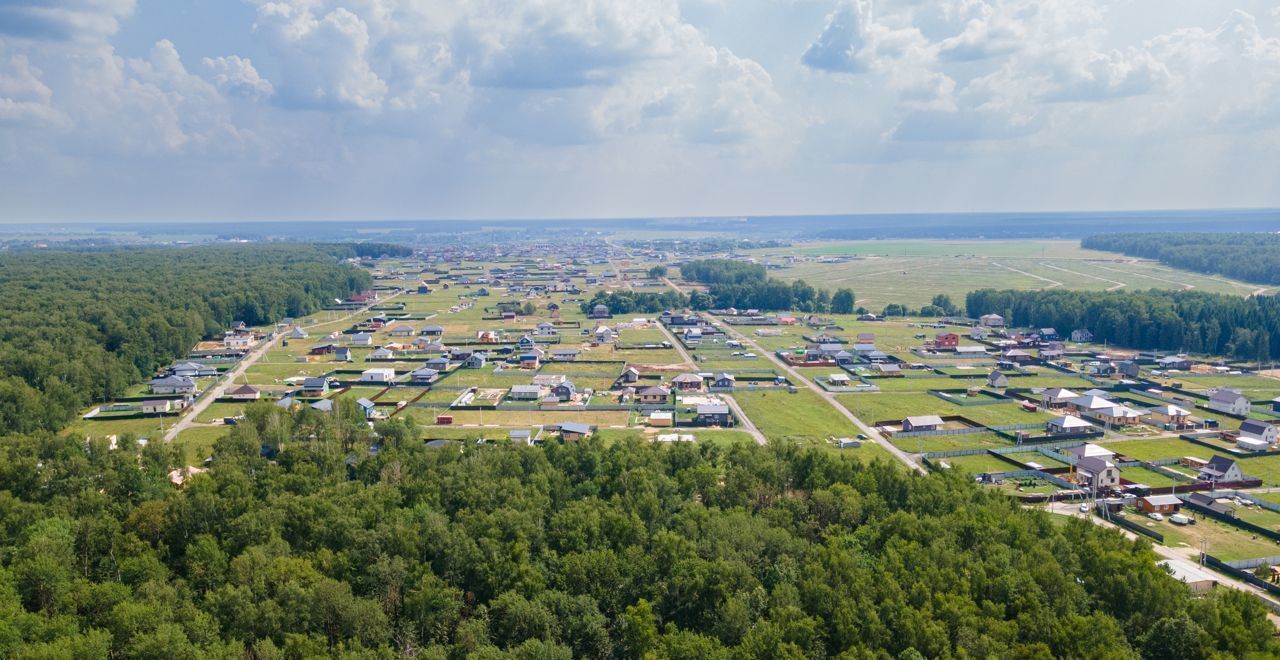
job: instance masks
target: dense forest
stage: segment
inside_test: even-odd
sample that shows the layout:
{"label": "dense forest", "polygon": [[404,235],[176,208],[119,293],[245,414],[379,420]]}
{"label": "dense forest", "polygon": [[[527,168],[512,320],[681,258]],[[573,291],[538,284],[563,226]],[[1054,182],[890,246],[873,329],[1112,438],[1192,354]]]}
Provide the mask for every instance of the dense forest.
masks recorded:
{"label": "dense forest", "polygon": [[1280,299],[1270,296],[1243,297],[1192,291],[1090,292],[1061,290],[1023,291],[984,289],[969,293],[966,298],[967,314],[974,318],[989,313],[1002,314],[1011,325],[1023,327],[1053,327],[1064,333],[1081,328],[1089,329],[1097,340],[1139,349],[1177,350],[1255,360],[1265,360],[1280,357]]}
{"label": "dense forest", "polygon": [[339,246],[272,245],[254,246],[115,250],[108,252],[25,252],[0,255],[0,366],[0,427],[7,431],[58,430],[87,404],[116,397],[163,365],[183,355],[201,338],[218,336],[236,320],[255,325],[311,313],[327,302],[369,287],[371,281],[366,271],[338,264],[333,256],[356,256],[356,250]]}
{"label": "dense forest", "polygon": [[763,311],[781,311],[853,313],[854,297],[852,290],[840,289],[834,294],[824,289],[816,289],[802,280],[789,283],[768,276],[765,266],[727,259],[705,259],[685,262],[680,267],[681,275],[686,280],[708,285],[707,299],[692,300],[694,309],[755,309]]}
{"label": "dense forest", "polygon": [[1087,237],[1081,241],[1082,248],[1118,252],[1131,256],[1157,260],[1167,265],[1202,273],[1223,275],[1251,282],[1271,284],[1280,283],[1280,270],[1274,266],[1280,262],[1280,234],[1270,233],[1111,233]]}
{"label": "dense forest", "polygon": [[[209,469],[175,490],[166,479],[173,449],[160,445],[110,451],[103,443],[39,434],[0,441],[0,655],[7,657],[144,658],[673,658],[1209,658],[1280,654],[1261,603],[1229,588],[1199,598],[1164,573],[1148,543],[1074,519],[1059,525],[955,474],[919,477],[888,463],[866,464],[816,448],[696,445],[664,446],[641,442],[425,447],[411,421],[380,422],[374,435],[345,401],[334,414],[286,411],[261,403],[216,446]],[[263,444],[279,448],[274,462],[260,457]]]}

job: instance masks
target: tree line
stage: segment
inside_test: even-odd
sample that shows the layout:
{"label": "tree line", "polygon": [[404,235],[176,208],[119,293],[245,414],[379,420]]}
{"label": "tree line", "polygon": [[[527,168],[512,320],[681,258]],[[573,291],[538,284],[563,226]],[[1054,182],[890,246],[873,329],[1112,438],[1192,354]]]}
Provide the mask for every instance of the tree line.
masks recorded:
{"label": "tree line", "polygon": [[580,307],[584,314],[589,314],[596,305],[603,304],[609,309],[611,314],[656,313],[671,309],[683,309],[690,306],[690,297],[669,289],[655,292],[646,292],[631,290],[604,291],[599,290],[590,298],[581,303]]}
{"label": "tree line", "polygon": [[1095,339],[1138,349],[1176,350],[1254,360],[1267,360],[1280,357],[1280,299],[1270,296],[1241,297],[1207,292],[1167,290],[1095,292],[1061,290],[1025,291],[982,289],[966,295],[967,314],[974,318],[990,313],[1001,314],[1011,325],[1029,327],[1052,327],[1065,334],[1077,329],[1089,329]]}
{"label": "tree line", "polygon": [[1086,237],[1080,244],[1085,248],[1123,253],[1129,256],[1154,259],[1168,265],[1201,273],[1222,275],[1252,282],[1271,284],[1280,283],[1280,270],[1274,266],[1280,262],[1280,235],[1273,233],[1211,233],[1180,232],[1176,233],[1110,233]]}
{"label": "tree line", "polygon": [[[1248,595],[1225,588],[1197,598],[1163,571],[1150,545],[1074,518],[1062,524],[950,473],[921,478],[898,467],[793,445],[660,445],[635,439],[526,446],[465,444],[445,450],[426,448],[413,420],[395,418],[370,429],[345,401],[333,415],[258,404],[214,447],[209,469],[175,490],[165,476],[179,461],[173,447],[157,443],[139,448],[125,437],[116,451],[101,443],[43,433],[5,438],[0,444],[0,656],[18,658],[387,658],[640,659],[1023,657],[1187,658],[1271,656],[1280,653],[1263,606]],[[272,462],[260,457],[263,444],[279,449]]]}
{"label": "tree line", "polygon": [[763,311],[796,311],[804,313],[835,313],[848,314],[856,311],[855,297],[851,289],[843,288],[833,293],[825,289],[814,288],[802,279],[791,283],[769,277],[765,266],[727,259],[690,260],[680,265],[681,276],[686,280],[708,285],[707,298],[698,300],[706,306],[694,305],[695,309],[755,309]]}
{"label": "tree line", "polygon": [[327,302],[369,288],[371,280],[365,271],[337,264],[330,249],[301,245],[258,245],[252,246],[115,250],[104,252],[25,252],[0,255],[0,350],[0,427],[11,431],[58,430],[90,403],[115,398],[168,363],[186,354],[199,339],[217,337],[236,320],[255,325],[314,312]]}

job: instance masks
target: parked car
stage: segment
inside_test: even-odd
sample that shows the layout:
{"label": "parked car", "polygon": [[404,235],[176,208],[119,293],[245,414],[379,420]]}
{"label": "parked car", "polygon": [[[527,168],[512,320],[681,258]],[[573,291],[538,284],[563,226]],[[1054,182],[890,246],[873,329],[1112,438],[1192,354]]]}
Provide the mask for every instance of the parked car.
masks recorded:
{"label": "parked car", "polygon": [[1079,506],[1080,511],[1083,512],[1088,513],[1090,509],[1089,503],[1085,502],[1087,503],[1081,503]]}
{"label": "parked car", "polygon": [[1182,514],[1173,514],[1169,516],[1169,521],[1174,524],[1181,525],[1185,525],[1192,524],[1193,520],[1187,516]]}
{"label": "parked car", "polygon": [[1164,516],[1159,513],[1149,513],[1148,517],[1156,521],[1164,521]]}

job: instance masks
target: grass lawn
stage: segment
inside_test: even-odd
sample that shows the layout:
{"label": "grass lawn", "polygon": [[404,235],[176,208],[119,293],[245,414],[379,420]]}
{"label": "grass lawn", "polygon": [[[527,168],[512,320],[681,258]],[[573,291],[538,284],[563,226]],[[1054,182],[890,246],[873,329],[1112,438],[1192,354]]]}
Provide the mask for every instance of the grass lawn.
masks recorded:
{"label": "grass lawn", "polygon": [[1193,456],[1208,460],[1213,456],[1214,452],[1204,447],[1175,438],[1130,440],[1098,443],[1108,449],[1122,455],[1141,460],[1151,460],[1172,459]]}
{"label": "grass lawn", "polygon": [[175,446],[181,449],[187,465],[200,466],[203,460],[211,455],[213,446],[218,439],[230,432],[231,427],[219,425],[206,427],[192,427],[181,432],[173,442]]}
{"label": "grass lawn", "polygon": [[524,427],[555,424],[566,422],[577,422],[601,426],[626,426],[630,413],[623,411],[528,411],[454,410],[440,413],[453,416],[455,425],[472,424],[495,425],[506,427]]}
{"label": "grass lawn", "polygon": [[1004,472],[1020,469],[1015,466],[990,454],[977,454],[979,455],[963,456],[932,460],[935,466],[943,462],[949,463],[952,469],[960,470],[975,475],[988,472]]}
{"label": "grass lawn", "polygon": [[920,393],[896,393],[880,392],[876,393],[848,394],[838,395],[837,399],[864,422],[899,421],[909,416],[935,414],[944,416],[957,415],[965,417],[981,425],[997,426],[1046,422],[1051,417],[1041,413],[1026,412],[1015,402],[976,406],[962,406],[951,403],[933,395]]}
{"label": "grass lawn", "polygon": [[787,439],[809,442],[823,442],[830,437],[854,437],[859,433],[858,429],[826,401],[808,389],[798,389],[795,395],[781,390],[736,393],[735,398],[748,416],[765,436],[772,441]]}
{"label": "grass lawn", "polygon": [[1010,442],[993,433],[984,432],[972,434],[913,437],[889,437],[890,443],[899,449],[911,453],[922,451],[928,453],[980,448],[995,448],[1012,446]]}
{"label": "grass lawn", "polygon": [[[70,425],[63,430],[62,434],[79,434],[86,437],[99,438],[114,435],[132,434],[136,437],[152,437],[157,435],[161,426],[160,420],[153,418],[138,418],[134,419],[125,419],[94,421],[80,419]],[[174,423],[177,418],[169,418],[165,420],[166,428]]]}
{"label": "grass lawn", "polygon": [[1171,486],[1178,484],[1184,483],[1162,473],[1139,466],[1121,468],[1121,477],[1133,483],[1137,483],[1156,488]]}
{"label": "grass lawn", "polygon": [[1276,555],[1280,555],[1280,544],[1224,523],[1202,516],[1196,516],[1197,524],[1187,526],[1180,526],[1170,523],[1167,518],[1163,521],[1155,521],[1135,513],[1128,513],[1128,519],[1164,534],[1166,546],[1199,548],[1202,538],[1205,542],[1208,553],[1225,561],[1230,561]]}
{"label": "grass lawn", "polygon": [[226,403],[216,402],[210,404],[201,414],[197,416],[195,421],[201,423],[206,423],[226,417],[233,417],[239,415],[243,410],[245,404],[239,403]]}

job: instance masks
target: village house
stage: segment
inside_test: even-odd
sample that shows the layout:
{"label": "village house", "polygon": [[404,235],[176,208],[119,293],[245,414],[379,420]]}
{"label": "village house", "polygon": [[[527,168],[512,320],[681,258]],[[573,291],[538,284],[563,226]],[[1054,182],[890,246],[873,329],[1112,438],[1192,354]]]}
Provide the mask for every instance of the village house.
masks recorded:
{"label": "village house", "polygon": [[993,388],[1002,389],[1008,387],[1009,380],[1007,375],[998,370],[990,372],[987,379],[987,385]]}
{"label": "village house", "polygon": [[635,399],[637,403],[655,405],[669,403],[671,392],[667,388],[659,386],[652,386],[641,389],[636,392]]}
{"label": "village house", "polygon": [[553,361],[560,362],[573,361],[577,359],[579,354],[579,351],[575,349],[559,348],[550,350],[551,360]]}
{"label": "village house", "polygon": [[622,372],[621,381],[625,383],[637,383],[640,379],[640,373],[635,367],[629,366]]}
{"label": "village house", "polygon": [[537,369],[540,364],[540,355],[536,352],[526,352],[519,355],[518,360],[520,369]]}
{"label": "village house", "polygon": [[954,350],[958,347],[960,338],[958,334],[951,332],[942,332],[935,335],[932,346],[936,350]]}
{"label": "village house", "polygon": [[509,390],[509,397],[514,400],[525,401],[536,401],[542,398],[542,392],[543,388],[537,385],[514,385]]}
{"label": "village house", "polygon": [[879,375],[889,377],[902,377],[903,375],[901,365],[897,363],[887,363],[882,362],[873,364]]}
{"label": "village house", "polygon": [[384,383],[388,383],[395,380],[395,370],[392,368],[372,368],[366,370],[361,373],[360,382]]}
{"label": "village house", "polygon": [[551,388],[551,397],[561,402],[572,401],[577,394],[576,386],[570,381],[564,381]]}
{"label": "village house", "polygon": [[849,387],[851,384],[851,378],[846,374],[836,373],[828,376],[827,380],[830,385],[837,387]]}
{"label": "village house", "polygon": [[902,431],[907,432],[930,431],[940,430],[943,425],[943,421],[940,416],[934,415],[925,415],[908,417],[902,421]]}
{"label": "village house", "polygon": [[419,385],[431,384],[437,380],[440,372],[438,370],[422,366],[410,372],[410,382]]}
{"label": "village house", "polygon": [[1256,420],[1246,420],[1240,423],[1239,437],[1243,439],[1255,440],[1264,445],[1274,445],[1276,442],[1276,426],[1269,423]]}
{"label": "village house", "polygon": [[703,376],[696,374],[691,374],[687,373],[678,375],[672,379],[672,383],[678,391],[698,391],[702,389],[703,385]]}
{"label": "village house", "polygon": [[174,401],[167,399],[158,399],[154,400],[144,400],[139,406],[140,411],[145,414],[163,414],[169,412],[173,407]]}
{"label": "village house", "polygon": [[1159,426],[1169,426],[1176,430],[1180,430],[1191,426],[1190,417],[1191,413],[1187,410],[1171,404],[1163,405],[1151,410],[1148,421]]}
{"label": "village house", "polygon": [[337,348],[337,346],[331,343],[323,343],[325,344],[320,344],[311,348],[308,353],[310,355],[316,356],[332,354]]}
{"label": "village house", "polygon": [[334,361],[339,362],[353,362],[350,347],[337,347],[334,352]]}
{"label": "village house", "polygon": [[333,399],[320,399],[310,404],[311,409],[322,412],[332,412],[334,404]]}
{"label": "village house", "polygon": [[436,325],[426,325],[420,331],[420,335],[427,337],[439,337],[443,335],[444,329],[442,326]]}
{"label": "village house", "polygon": [[704,426],[719,426],[724,427],[731,426],[733,422],[733,418],[728,405],[722,403],[708,404],[697,404],[695,416],[695,423]]}
{"label": "village house", "polygon": [[1198,477],[1202,481],[1206,481],[1214,483],[1233,483],[1243,481],[1245,477],[1238,462],[1230,458],[1215,454],[1206,465],[1201,468]]}
{"label": "village house", "polygon": [[668,410],[654,410],[649,416],[647,420],[647,424],[652,427],[670,427],[674,425],[674,414]]}
{"label": "village house", "polygon": [[1019,349],[1011,349],[1002,353],[1002,360],[1008,362],[1016,364],[1025,364],[1033,362],[1035,359],[1029,352]]}
{"label": "village house", "polygon": [[368,353],[368,359],[375,360],[382,360],[393,359],[395,355],[394,351],[386,347],[380,347]]}
{"label": "village house", "polygon": [[1182,371],[1189,370],[1191,366],[1190,361],[1184,356],[1179,355],[1177,356],[1169,356],[1161,358],[1157,361],[1157,366],[1163,370],[1178,370]]}
{"label": "village house", "polygon": [[1073,400],[1079,397],[1079,394],[1063,388],[1050,388],[1041,393],[1041,405],[1046,408],[1057,408],[1066,406]]}
{"label": "village house", "polygon": [[357,333],[350,336],[348,340],[349,343],[354,346],[371,346],[373,342],[373,336],[367,333]]}
{"label": "village house", "polygon": [[488,358],[487,354],[482,352],[475,352],[465,359],[463,363],[463,368],[474,369],[485,368]]}
{"label": "village house", "polygon": [[974,326],[970,328],[969,335],[971,339],[978,341],[986,340],[991,331],[987,327],[979,325],[980,326]]}
{"label": "village house", "polygon": [[695,345],[700,345],[702,341],[702,330],[699,328],[686,328],[683,333],[682,337],[685,344],[690,346]]}
{"label": "village house", "polygon": [[329,383],[327,378],[320,377],[307,378],[303,381],[301,395],[305,397],[321,397],[326,396],[329,392]]}
{"label": "village house", "polygon": [[597,319],[606,319],[611,317],[610,311],[607,305],[601,304],[596,304],[592,309],[588,318]]}
{"label": "village house", "polygon": [[1074,434],[1088,432],[1094,428],[1092,424],[1078,417],[1071,415],[1063,415],[1046,422],[1046,429],[1049,434],[1054,435]]}
{"label": "village house", "polygon": [[558,335],[558,333],[555,327],[552,323],[543,321],[537,325],[534,330],[534,336],[547,337]]}
{"label": "village house", "polygon": [[1135,508],[1140,511],[1147,514],[1156,513],[1166,515],[1178,512],[1181,508],[1182,502],[1179,498],[1174,495],[1151,495],[1144,497],[1139,497],[1135,502]]}
{"label": "village house", "polygon": [[194,380],[188,377],[172,376],[158,377],[148,382],[151,394],[162,395],[185,394],[195,394],[197,385]]}
{"label": "village house", "polygon": [[1109,459],[1115,455],[1113,451],[1092,443],[1086,443],[1066,449],[1066,453],[1078,459],[1089,458],[1102,458]]}
{"label": "village house", "polygon": [[449,364],[449,360],[444,357],[435,357],[427,360],[424,364],[424,366],[442,372],[448,368]]}
{"label": "village house", "polygon": [[618,337],[618,333],[613,329],[607,326],[602,325],[595,328],[593,332],[594,341],[599,344],[603,344],[612,343],[616,341]]}
{"label": "village house", "polygon": [[1118,487],[1120,483],[1120,470],[1109,460],[1099,456],[1086,456],[1078,461],[1074,467],[1075,483],[1085,486],[1094,491]]}
{"label": "village house", "polygon": [[195,362],[179,362],[170,367],[169,371],[170,375],[189,378],[208,377],[216,377],[219,373],[217,369],[209,365]]}
{"label": "village house", "polygon": [[1251,409],[1251,403],[1240,391],[1228,388],[1218,388],[1210,393],[1210,397],[1206,407],[1212,410],[1231,415],[1242,417],[1248,415]]}
{"label": "village house", "polygon": [[230,399],[240,401],[245,401],[258,400],[261,396],[261,392],[247,383],[238,387],[232,389],[226,392],[225,396]]}
{"label": "village house", "polygon": [[411,325],[398,325],[391,328],[388,332],[389,336],[402,337],[411,337],[417,334],[417,330]]}
{"label": "village house", "polygon": [[734,375],[727,373],[721,373],[716,376],[713,382],[713,387],[718,388],[733,389],[736,385],[736,378]]}
{"label": "village house", "polygon": [[1072,342],[1079,343],[1085,343],[1092,342],[1094,338],[1093,334],[1087,329],[1077,329],[1072,331],[1070,338]]}
{"label": "village house", "polygon": [[481,330],[476,332],[476,339],[478,343],[486,344],[499,343],[499,336],[497,332],[493,330]]}
{"label": "village house", "polygon": [[559,425],[560,433],[563,440],[568,441],[574,441],[581,440],[587,437],[591,434],[591,427],[586,424],[574,422],[564,422]]}
{"label": "village house", "polygon": [[992,313],[984,315],[979,318],[980,325],[991,328],[1005,327],[1005,319],[1000,315]]}

